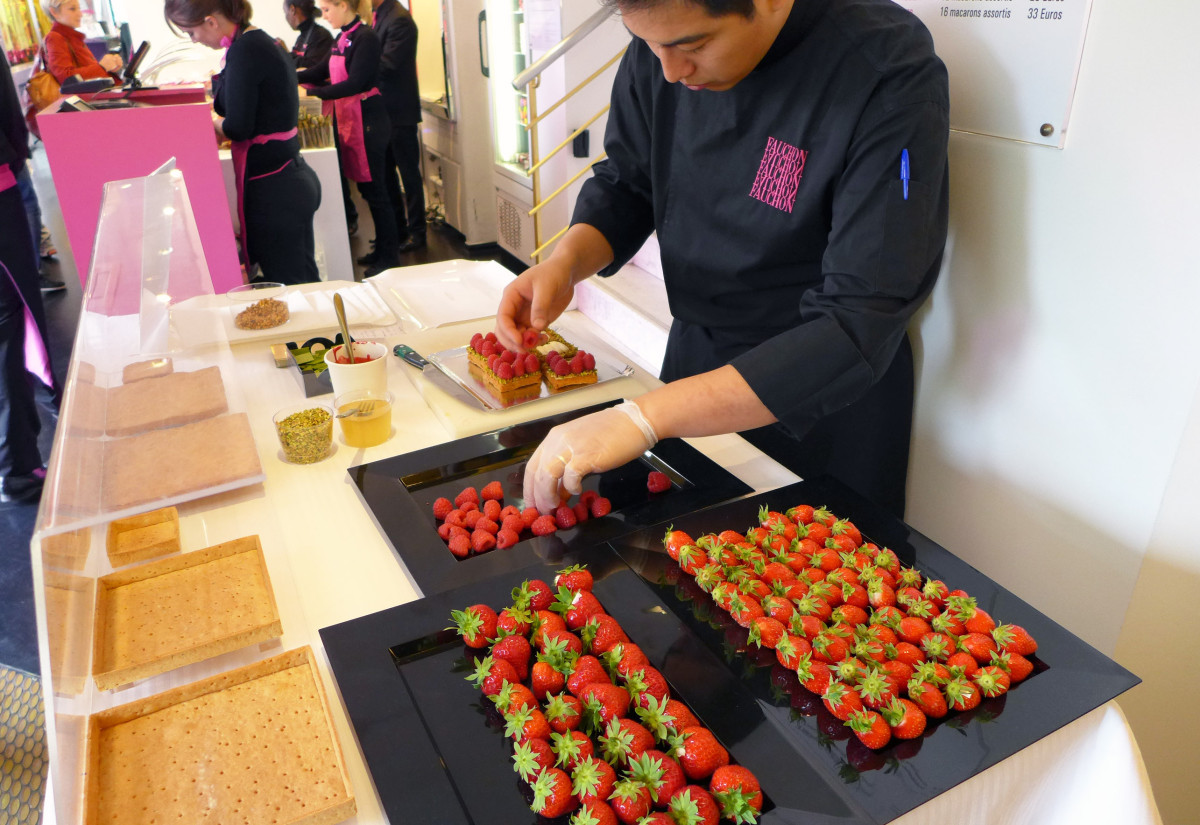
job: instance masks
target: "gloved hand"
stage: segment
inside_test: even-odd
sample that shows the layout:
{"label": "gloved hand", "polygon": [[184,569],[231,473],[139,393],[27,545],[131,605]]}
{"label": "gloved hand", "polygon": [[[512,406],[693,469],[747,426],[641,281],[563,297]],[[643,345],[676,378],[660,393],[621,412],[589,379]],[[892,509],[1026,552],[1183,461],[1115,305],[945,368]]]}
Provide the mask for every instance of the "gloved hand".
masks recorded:
{"label": "gloved hand", "polygon": [[654,430],[633,401],[627,401],[619,405],[567,422],[552,429],[527,463],[523,488],[526,507],[532,506],[542,513],[550,513],[569,497],[582,493],[582,477],[591,473],[602,472],[624,465],[655,445],[658,440]]}

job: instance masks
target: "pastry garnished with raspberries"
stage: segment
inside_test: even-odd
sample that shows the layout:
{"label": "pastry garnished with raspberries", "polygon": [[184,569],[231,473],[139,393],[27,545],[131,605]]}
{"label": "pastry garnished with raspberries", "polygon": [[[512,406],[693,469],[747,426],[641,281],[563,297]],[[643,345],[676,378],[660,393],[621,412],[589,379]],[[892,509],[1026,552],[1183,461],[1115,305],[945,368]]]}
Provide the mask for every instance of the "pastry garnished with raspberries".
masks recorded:
{"label": "pastry garnished with raspberries", "polygon": [[541,371],[545,381],[553,392],[577,386],[596,383],[598,379],[595,357],[590,353],[577,349],[573,356],[568,358],[552,350],[543,360]]}
{"label": "pastry garnished with raspberries", "polygon": [[487,388],[491,394],[503,402],[539,396],[542,377],[538,360],[535,354],[509,350],[497,341],[493,333],[484,334],[476,333],[472,338],[467,350],[471,371]]}

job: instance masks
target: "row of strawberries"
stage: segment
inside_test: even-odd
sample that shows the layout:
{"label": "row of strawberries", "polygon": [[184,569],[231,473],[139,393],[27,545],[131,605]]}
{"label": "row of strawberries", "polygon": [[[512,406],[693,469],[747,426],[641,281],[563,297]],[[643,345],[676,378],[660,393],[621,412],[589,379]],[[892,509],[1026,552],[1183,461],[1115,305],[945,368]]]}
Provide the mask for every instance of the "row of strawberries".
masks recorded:
{"label": "row of strawberries", "polygon": [[469,648],[491,648],[477,663],[472,679],[503,716],[506,734],[513,740],[513,768],[533,790],[532,810],[550,819],[572,812],[571,825],[596,825],[619,822],[629,825],[713,825],[723,818],[736,823],[755,823],[764,799],[757,780],[747,768],[731,763],[728,752],[681,701],[671,697],[666,680],[592,593],[592,577],[585,567],[573,565],[555,577],[556,592],[542,580],[528,580],[513,591],[513,604],[498,613],[488,605],[478,604],[451,613],[456,627]]}
{"label": "row of strawberries", "polygon": [[911,739],[922,735],[929,719],[976,708],[984,697],[998,697],[1031,674],[1037,643],[1022,627],[997,623],[968,594],[902,565],[892,550],[864,542],[856,526],[822,508],[800,505],[782,513],[762,508],[758,525],[743,534],[731,530],[694,539],[683,531],[668,530],[663,545],[682,570],[744,629],[757,646],[773,650],[778,663],[795,672],[801,685],[821,697],[826,708],[871,749],[883,748],[892,738]]}
{"label": "row of strawberries", "polygon": [[574,505],[564,503],[551,514],[543,514],[531,506],[523,510],[512,505],[503,506],[504,491],[500,481],[492,481],[480,490],[470,486],[461,491],[453,502],[442,496],[433,503],[433,515],[439,523],[438,532],[452,554],[459,558],[514,546],[527,532],[535,536],[549,535],[560,529],[570,529],[580,522],[607,515],[612,509],[611,501],[591,490],[584,490]]}

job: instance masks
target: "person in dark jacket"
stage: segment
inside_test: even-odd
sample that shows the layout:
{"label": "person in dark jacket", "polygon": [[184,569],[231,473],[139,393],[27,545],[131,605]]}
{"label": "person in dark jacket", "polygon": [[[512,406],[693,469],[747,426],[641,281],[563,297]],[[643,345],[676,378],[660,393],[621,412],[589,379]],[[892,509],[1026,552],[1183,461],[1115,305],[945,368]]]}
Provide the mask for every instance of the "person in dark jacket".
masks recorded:
{"label": "person in dark jacket", "polygon": [[898,516],[903,516],[913,401],[913,364],[906,327],[930,294],[940,272],[948,225],[948,76],[922,21],[892,0],[604,0],[616,4],[633,39],[614,80],[603,160],[580,192],[569,229],[547,260],[525,271],[504,290],[496,332],[506,347],[519,348],[525,332],[542,330],[567,306],[576,283],[594,274],[611,275],[635,254],[653,230],[658,236],[672,321],[661,376],[666,385],[625,404],[553,428],[526,466],[525,504],[549,512],[563,492],[578,493],[582,475],[622,466],[661,439],[738,432],[804,478],[829,474]]}
{"label": "person in dark jacket", "polygon": [[290,52],[297,69],[307,69],[325,62],[328,58],[334,43],[333,35],[324,27],[317,24],[316,19],[320,14],[313,0],[284,0],[284,11],[287,22],[298,34]]}
{"label": "person in dark jacket", "polygon": [[44,478],[44,468],[37,442],[40,426],[29,369],[34,367],[45,382],[49,380],[49,360],[36,327],[35,315],[43,312],[38,282],[37,250],[26,227],[25,209],[17,182],[28,158],[28,133],[7,60],[0,57],[0,226],[5,227],[0,233],[0,501],[35,502],[40,497]]}
{"label": "person in dark jacket", "polygon": [[[423,181],[421,170],[421,143],[418,123],[422,120],[416,65],[418,30],[411,13],[395,0],[373,0],[373,26],[382,44],[378,86],[388,112],[391,128],[386,160],[385,183],[397,219],[402,253],[426,246],[426,223]],[[370,263],[369,256],[361,263]]]}

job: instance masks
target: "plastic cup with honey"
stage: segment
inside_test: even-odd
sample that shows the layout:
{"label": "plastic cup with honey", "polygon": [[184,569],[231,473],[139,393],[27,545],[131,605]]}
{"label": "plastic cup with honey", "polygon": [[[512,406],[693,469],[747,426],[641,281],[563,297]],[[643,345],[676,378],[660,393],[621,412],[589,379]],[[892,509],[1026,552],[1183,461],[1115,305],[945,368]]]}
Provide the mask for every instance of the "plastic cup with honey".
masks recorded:
{"label": "plastic cup with honey", "polygon": [[343,393],[335,397],[334,407],[344,443],[351,447],[370,447],[385,443],[391,435],[393,396],[390,392],[365,389],[360,389]]}

